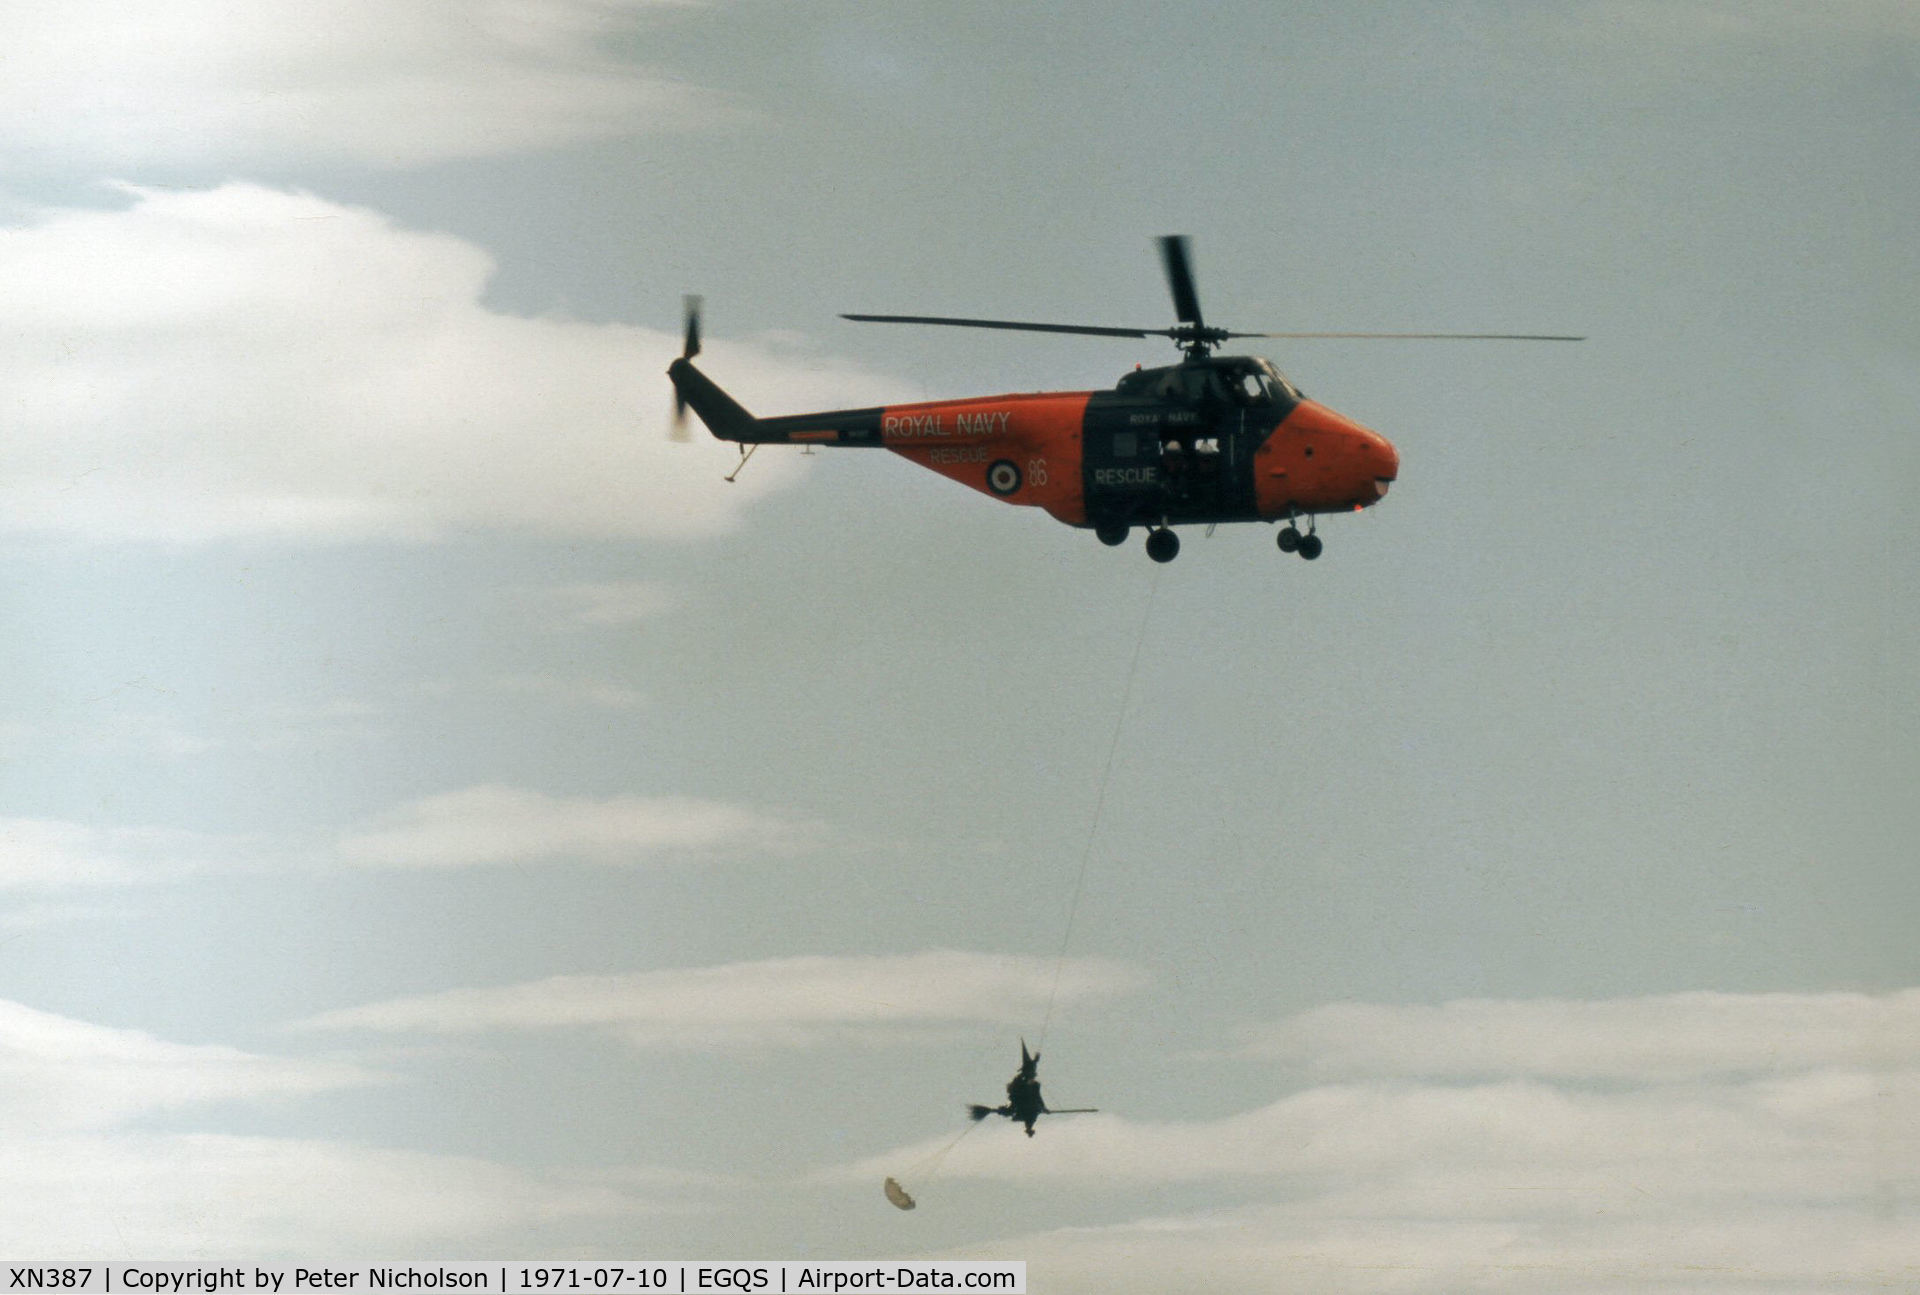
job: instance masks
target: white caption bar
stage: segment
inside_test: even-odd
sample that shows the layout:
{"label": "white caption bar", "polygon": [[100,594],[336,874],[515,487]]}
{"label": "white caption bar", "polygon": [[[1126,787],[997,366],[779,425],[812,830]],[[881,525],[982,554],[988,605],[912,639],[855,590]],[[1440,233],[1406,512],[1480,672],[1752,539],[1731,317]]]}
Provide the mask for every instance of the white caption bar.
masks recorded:
{"label": "white caption bar", "polygon": [[267,1295],[313,1295],[317,1292],[472,1291],[501,1295],[638,1295],[726,1292],[730,1295],[844,1295],[848,1292],[961,1291],[1026,1295],[1026,1262],[885,1260],[806,1262],[636,1261],[596,1262],[451,1262],[427,1264],[268,1265],[213,1263],[0,1262],[5,1278],[0,1295],[214,1295],[229,1291],[263,1292]]}

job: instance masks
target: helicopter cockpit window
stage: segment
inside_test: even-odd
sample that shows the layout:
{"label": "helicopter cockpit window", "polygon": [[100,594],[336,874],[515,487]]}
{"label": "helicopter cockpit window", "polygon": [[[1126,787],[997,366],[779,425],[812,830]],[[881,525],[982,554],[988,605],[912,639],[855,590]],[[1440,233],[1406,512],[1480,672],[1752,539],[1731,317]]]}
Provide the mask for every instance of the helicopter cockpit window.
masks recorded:
{"label": "helicopter cockpit window", "polygon": [[1240,403],[1248,405],[1271,403],[1275,398],[1275,393],[1271,380],[1257,370],[1247,369],[1235,376],[1233,390]]}

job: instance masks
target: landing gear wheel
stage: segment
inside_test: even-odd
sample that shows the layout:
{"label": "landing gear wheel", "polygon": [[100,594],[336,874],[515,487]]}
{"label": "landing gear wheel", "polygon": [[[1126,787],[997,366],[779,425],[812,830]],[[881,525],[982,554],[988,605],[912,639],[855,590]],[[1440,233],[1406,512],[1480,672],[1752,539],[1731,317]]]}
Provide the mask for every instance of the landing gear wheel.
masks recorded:
{"label": "landing gear wheel", "polygon": [[1171,562],[1177,555],[1180,547],[1177,535],[1168,528],[1159,528],[1149,532],[1146,542],[1146,550],[1150,558],[1159,563]]}
{"label": "landing gear wheel", "polygon": [[1299,556],[1310,561],[1318,558],[1323,550],[1323,541],[1316,535],[1310,534],[1300,539],[1298,549]]}
{"label": "landing gear wheel", "polygon": [[1295,527],[1290,525],[1280,530],[1277,536],[1277,544],[1279,549],[1284,552],[1295,552],[1300,548],[1302,537]]}
{"label": "landing gear wheel", "polygon": [[1129,536],[1130,528],[1127,524],[1111,523],[1097,526],[1095,530],[1096,536],[1103,544],[1112,547],[1122,545]]}

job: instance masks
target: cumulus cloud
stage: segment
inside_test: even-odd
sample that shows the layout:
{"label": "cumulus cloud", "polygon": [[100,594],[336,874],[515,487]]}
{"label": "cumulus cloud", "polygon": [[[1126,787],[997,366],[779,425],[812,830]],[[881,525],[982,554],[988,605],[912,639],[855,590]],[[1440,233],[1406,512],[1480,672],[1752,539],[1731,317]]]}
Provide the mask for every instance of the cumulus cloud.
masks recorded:
{"label": "cumulus cloud", "polygon": [[688,797],[666,796],[559,797],[505,786],[481,786],[424,798],[390,811],[377,822],[340,840],[339,854],[347,863],[364,866],[438,868],[530,862],[564,858],[625,865],[661,857],[709,856],[719,852],[788,852],[805,848],[818,840],[820,828],[736,805]]}
{"label": "cumulus cloud", "polygon": [[1462,1000],[1435,1006],[1334,1003],[1247,1032],[1250,1052],[1298,1064],[1317,1075],[1528,1075],[1567,1079],[1648,1081],[1686,1079],[1717,1073],[1808,1069],[1826,1066],[1893,1065],[1920,1068],[1920,989],[1879,996],[1851,993],[1745,995],[1699,992],[1614,1000]]}
{"label": "cumulus cloud", "polygon": [[532,699],[565,705],[624,711],[638,709],[646,703],[645,694],[627,685],[610,680],[576,679],[544,674],[493,676],[480,686],[489,693]]}
{"label": "cumulus cloud", "polygon": [[[264,866],[445,869],[478,866],[578,861],[611,866],[794,854],[818,847],[827,835],[823,824],[735,804],[684,796],[566,797],[499,785],[483,785],[418,799],[393,808],[327,843],[300,837],[219,835],[168,828],[105,826],[56,819],[0,818],[0,892],[103,889],[172,883],[207,874],[257,870]],[[641,703],[638,695],[614,685],[517,678],[495,681],[496,688],[624,710]]]}
{"label": "cumulus cloud", "polygon": [[[669,444],[663,431],[671,394],[663,372],[680,345],[676,336],[634,327],[501,315],[480,302],[493,263],[481,249],[451,236],[402,229],[374,211],[238,182],[207,191],[128,190],[131,205],[119,210],[49,210],[32,223],[0,229],[0,376],[0,529],[94,539],[193,542],[251,536],[337,541],[371,537],[416,540],[489,530],[565,536],[687,538],[725,531],[753,501],[799,478],[805,458],[780,454],[730,486],[719,481],[737,455],[706,436]],[[784,409],[877,403],[883,397],[877,380],[772,346],[718,340],[704,348],[711,371],[751,407]]]}
{"label": "cumulus cloud", "polygon": [[207,870],[241,868],[247,860],[246,843],[236,839],[163,828],[100,827],[63,820],[0,818],[0,889],[49,889],[71,887],[108,887],[172,881]]}
{"label": "cumulus cloud", "polygon": [[0,1159],[0,1235],[54,1253],[93,1254],[108,1246],[151,1257],[201,1257],[210,1252],[285,1255],[390,1253],[426,1246],[483,1246],[509,1227],[548,1228],[574,1220],[628,1220],[653,1210],[642,1174],[574,1176],[523,1172],[483,1160],[388,1150],[313,1139],[133,1131],[127,1126],[146,1116],[182,1113],[214,1103],[272,1104],[385,1081],[384,1075],[332,1060],[265,1056],[226,1046],[169,1042],[139,1030],[100,1026],[0,1000],[0,1129],[7,1151]]}
{"label": "cumulus cloud", "polygon": [[0,9],[0,48],[6,51],[6,75],[0,82],[0,152],[18,164],[83,165],[119,173],[155,163],[242,166],[293,160],[411,166],[444,159],[507,154],[680,126],[699,118],[738,117],[720,97],[655,75],[611,52],[616,42],[631,44],[666,0],[286,0],[261,0],[241,7],[204,0],[154,0],[134,7],[108,0],[17,0]]}
{"label": "cumulus cloud", "polygon": [[[1477,1003],[1445,1009],[1350,1005],[1303,1014],[1268,1032],[1274,1051],[1312,1074],[1342,1076],[1223,1119],[1154,1121],[1110,1113],[1054,1122],[1033,1143],[1002,1127],[964,1141],[941,1161],[940,1177],[1047,1183],[1079,1191],[1200,1185],[1242,1204],[1206,1213],[1157,1215],[1107,1227],[1062,1230],[996,1242],[990,1253],[1026,1259],[1064,1291],[1378,1289],[1385,1273],[1396,1291],[1831,1288],[1881,1281],[1920,1267],[1920,1236],[1910,1217],[1920,1193],[1920,1038],[1912,1014],[1916,990],[1883,995],[1668,995],[1601,1003]],[[835,1170],[827,1177],[862,1182],[924,1160],[944,1144],[934,1139]]]}
{"label": "cumulus cloud", "polygon": [[1695,57],[1716,52],[1725,55],[1750,54],[1757,43],[1801,49],[1811,44],[1824,47],[1838,42],[1910,42],[1920,38],[1920,15],[1902,0],[1839,0],[1812,10],[1787,0],[1687,0],[1654,4],[1647,0],[1605,0],[1564,13],[1532,15],[1596,40],[1624,36],[1659,47],[1675,48]]}
{"label": "cumulus cloud", "polygon": [[[1320,1086],[1220,1120],[1140,1121],[1107,1114],[1050,1125],[1046,1148],[1027,1151],[1025,1138],[972,1138],[943,1165],[943,1175],[1161,1185],[1238,1178],[1272,1178],[1340,1195],[1352,1205],[1394,1197],[1394,1209],[1495,1214],[1512,1207],[1503,1194],[1522,1189],[1604,1198],[1623,1185],[1674,1200],[1719,1191],[1718,1181],[1781,1198],[1831,1198],[1871,1181],[1883,1151],[1898,1145],[1920,1148],[1920,1069],[1893,1073],[1823,1072],[1779,1080],[1594,1093],[1529,1080],[1459,1086],[1382,1081]],[[883,1157],[845,1171],[856,1178],[897,1161]],[[1896,1174],[1909,1188],[1920,1185],[1920,1170],[1903,1164]]]}
{"label": "cumulus cloud", "polygon": [[[958,951],[934,951],[902,956],[802,957],[618,975],[562,976],[504,987],[461,989],[328,1012],[299,1023],[303,1029],[447,1033],[587,1027],[612,1032],[638,1048],[675,1048],[801,1046],[860,1038],[897,1038],[897,1031],[972,1023],[1019,1024],[1038,1016],[1054,990],[1056,967],[1051,959],[991,955]],[[1082,959],[1059,964],[1059,1003],[1121,994],[1141,986],[1139,972],[1106,960]]]}
{"label": "cumulus cloud", "polygon": [[12,1140],[0,1162],[0,1235],[25,1239],[44,1252],[85,1255],[112,1252],[162,1259],[241,1255],[287,1260],[320,1257],[363,1259],[369,1254],[480,1253],[514,1228],[547,1242],[562,1225],[586,1221],[619,1227],[657,1210],[651,1201],[616,1183],[552,1173],[527,1172],[477,1158],[426,1154],[318,1140],[203,1134],[124,1134]]}
{"label": "cumulus cloud", "polygon": [[530,592],[530,601],[541,609],[576,625],[596,627],[626,626],[653,619],[677,606],[680,600],[678,594],[668,586],[646,581],[611,581],[568,584]]}
{"label": "cumulus cloud", "polygon": [[378,1076],[356,1067],[331,1062],[266,1057],[223,1046],[176,1044],[140,1031],[99,1026],[0,1000],[0,1127],[12,1133],[93,1130],[119,1124],[139,1115],[200,1103],[297,1097],[378,1081]]}
{"label": "cumulus cloud", "polygon": [[1557,1295],[1671,1292],[1759,1295],[1780,1291],[1837,1291],[1898,1286],[1920,1263],[1912,1228],[1851,1211],[1838,1213],[1751,1203],[1712,1217],[1675,1213],[1623,1190],[1608,1197],[1563,1200],[1550,1217],[1526,1216],[1477,1221],[1394,1216],[1385,1210],[1351,1217],[1323,1211],[1314,1205],[1253,1207],[1031,1234],[967,1248],[966,1257],[1026,1260],[1030,1276],[1044,1274],[1048,1290],[1068,1295],[1151,1295],[1170,1290],[1259,1294],[1311,1290],[1336,1295],[1451,1295],[1465,1291],[1507,1291]]}

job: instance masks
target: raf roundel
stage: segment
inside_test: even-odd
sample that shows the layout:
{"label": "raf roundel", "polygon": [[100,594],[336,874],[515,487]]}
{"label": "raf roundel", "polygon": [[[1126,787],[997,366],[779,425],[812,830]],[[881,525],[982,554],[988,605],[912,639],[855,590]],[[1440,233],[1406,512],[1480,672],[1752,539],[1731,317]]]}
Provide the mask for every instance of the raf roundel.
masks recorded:
{"label": "raf roundel", "polygon": [[987,472],[987,484],[995,494],[1003,497],[1010,496],[1019,490],[1022,483],[1022,475],[1017,465],[1010,460],[1000,459],[990,465]]}

